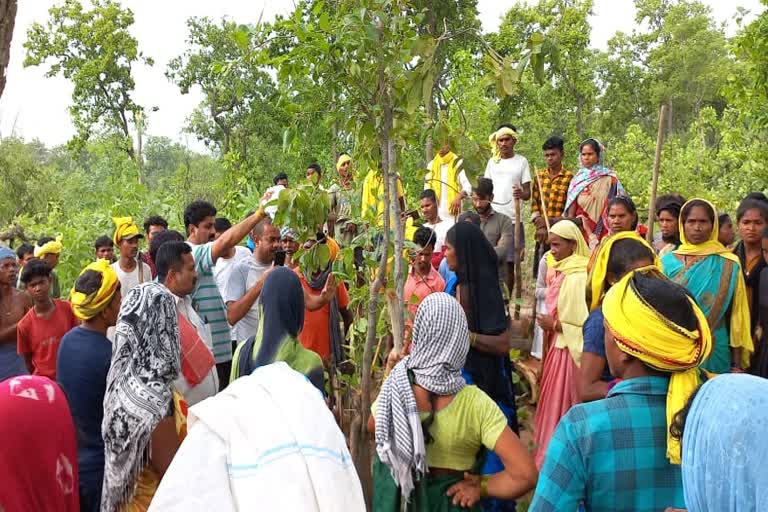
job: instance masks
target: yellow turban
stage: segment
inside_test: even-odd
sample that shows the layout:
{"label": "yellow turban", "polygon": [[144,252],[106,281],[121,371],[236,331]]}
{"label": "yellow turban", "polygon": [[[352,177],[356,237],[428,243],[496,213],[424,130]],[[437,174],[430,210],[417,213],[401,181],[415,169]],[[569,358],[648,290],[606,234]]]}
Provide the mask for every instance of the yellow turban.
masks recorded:
{"label": "yellow turban", "polygon": [[115,223],[116,227],[113,237],[113,243],[117,246],[122,239],[134,236],[139,236],[143,237],[137,225],[133,222],[132,217],[113,217],[113,222]]}
{"label": "yellow turban", "polygon": [[341,154],[343,155],[340,155],[337,161],[336,166],[337,171],[339,171],[342,165],[348,162],[351,162],[351,158],[350,156],[346,154]]}
{"label": "yellow turban", "polygon": [[489,136],[489,142],[493,155],[493,160],[498,163],[501,159],[497,144],[497,140],[503,136],[506,135],[510,136],[515,139],[519,141],[519,136],[517,132],[508,127],[504,126]]}
{"label": "yellow turban", "polygon": [[693,299],[687,296],[697,320],[697,329],[692,331],[674,323],[652,307],[645,298],[638,294],[633,281],[636,275],[640,274],[669,282],[670,286],[675,286],[654,266],[648,266],[628,273],[606,293],[602,306],[606,325],[619,349],[636,358],[655,370],[671,373],[666,406],[667,432],[667,456],[673,464],[680,464],[680,444],[669,433],[669,427],[675,414],[683,408],[691,395],[701,383],[698,366],[709,356],[712,349],[712,338],[706,317]]}
{"label": "yellow turban", "polygon": [[603,241],[598,250],[591,272],[589,282],[591,294],[590,312],[598,307],[605,291],[605,282],[607,275],[607,266],[614,243],[620,240],[628,239],[635,240],[646,246],[653,258],[654,265],[661,269],[660,262],[653,249],[644,238],[640,237],[635,231],[626,231],[616,233]]}
{"label": "yellow turban", "polygon": [[110,266],[109,262],[105,259],[100,259],[95,262],[90,264],[83,269],[80,275],[89,270],[99,272],[102,276],[102,282],[100,288],[95,292],[89,295],[76,291],[74,287],[71,291],[70,298],[75,316],[82,320],[88,320],[94,317],[105,308],[109,304],[118,288],[119,281],[116,273]]}
{"label": "yellow turban", "polygon": [[61,241],[62,239],[61,235],[54,240],[50,241],[46,243],[41,246],[35,246],[34,251],[34,256],[38,258],[42,258],[48,254],[60,254],[63,248]]}

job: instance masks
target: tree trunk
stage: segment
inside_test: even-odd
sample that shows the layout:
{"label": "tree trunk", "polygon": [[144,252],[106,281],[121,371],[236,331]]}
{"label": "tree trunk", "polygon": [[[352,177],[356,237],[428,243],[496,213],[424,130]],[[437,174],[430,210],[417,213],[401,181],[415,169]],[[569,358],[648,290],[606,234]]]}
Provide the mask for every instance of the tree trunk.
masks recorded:
{"label": "tree trunk", "polygon": [[6,71],[9,63],[10,57],[11,44],[17,10],[17,0],[0,0],[0,98],[2,96],[6,82]]}
{"label": "tree trunk", "polygon": [[[386,277],[390,238],[390,208],[392,197],[388,173],[389,168],[388,159],[389,136],[391,132],[392,120],[390,107],[389,125],[385,120],[385,125],[379,134],[379,144],[383,160],[382,179],[384,187],[384,197],[383,238],[380,242],[382,249],[375,280],[369,289],[368,326],[363,356],[361,375],[361,391],[359,416],[361,421],[355,425],[359,427],[355,445],[352,450],[356,469],[360,478],[368,510],[372,510],[373,485],[369,434],[367,430],[367,419],[370,411],[372,384],[372,373],[373,354],[377,339],[378,307],[381,291],[384,287]],[[392,105],[383,97],[387,91],[385,67],[380,63],[378,73],[378,82],[374,102],[379,104]],[[375,119],[367,120],[375,125]],[[383,30],[379,27],[379,38]]]}
{"label": "tree trunk", "polygon": [[[430,36],[435,37],[437,20],[436,18],[434,2],[430,0],[429,8],[427,11],[427,31]],[[433,100],[437,79],[430,91],[429,96],[425,99],[425,111],[430,128],[431,128],[433,123],[434,109]],[[425,143],[425,166],[435,157],[432,130],[428,131]],[[438,72],[435,76],[440,76]]]}
{"label": "tree trunk", "polygon": [[[425,165],[428,165],[435,155],[434,151],[432,131],[429,130],[426,137],[425,146]],[[431,92],[430,97],[426,98],[425,107],[425,111],[430,127],[432,126],[433,118],[433,105],[432,96],[433,92]],[[434,91],[434,86],[431,90]]]}
{"label": "tree trunk", "polygon": [[394,351],[402,352],[404,337],[404,277],[403,266],[404,224],[400,221],[401,215],[400,204],[397,192],[398,175],[394,164],[395,160],[394,144],[391,138],[391,130],[393,123],[393,109],[391,103],[384,108],[385,128],[387,130],[386,139],[385,175],[389,181],[390,197],[390,217],[395,220],[394,231],[394,248],[393,253],[394,267],[393,291],[388,291],[388,307],[394,343]]}
{"label": "tree trunk", "polygon": [[584,140],[585,136],[584,136],[583,113],[583,107],[584,101],[581,95],[577,95],[576,118],[576,126],[578,139],[579,141]]}
{"label": "tree trunk", "polygon": [[671,135],[673,132],[673,108],[672,101],[670,98],[667,103],[668,103],[668,110],[666,114],[667,116],[667,134]]}

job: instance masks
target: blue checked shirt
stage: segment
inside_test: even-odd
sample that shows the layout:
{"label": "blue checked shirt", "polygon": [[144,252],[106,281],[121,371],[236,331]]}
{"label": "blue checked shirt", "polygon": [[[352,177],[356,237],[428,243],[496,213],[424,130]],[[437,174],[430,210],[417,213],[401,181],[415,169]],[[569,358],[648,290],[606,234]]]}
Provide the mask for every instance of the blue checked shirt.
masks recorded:
{"label": "blue checked shirt", "polygon": [[666,397],[669,381],[666,377],[642,377],[626,380],[616,385],[605,399],[573,406],[560,421],[549,444],[531,508],[531,512],[576,511],[583,500],[587,512],[641,512],[662,511],[667,507],[685,508],[680,466],[672,465],[666,457]]}

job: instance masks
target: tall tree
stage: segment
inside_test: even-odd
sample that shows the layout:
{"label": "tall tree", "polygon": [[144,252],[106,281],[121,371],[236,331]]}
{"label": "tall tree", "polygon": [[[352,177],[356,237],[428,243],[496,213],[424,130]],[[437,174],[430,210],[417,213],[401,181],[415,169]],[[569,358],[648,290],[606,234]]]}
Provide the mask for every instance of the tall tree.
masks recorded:
{"label": "tall tree", "polygon": [[[610,93],[611,105],[626,111],[626,105],[649,103],[649,107],[635,112],[644,119],[623,119],[618,126],[640,121],[648,128],[653,126],[658,115],[658,107],[662,102],[669,105],[668,128],[683,134],[704,107],[712,107],[722,115],[726,102],[722,92],[728,76],[734,69],[723,27],[714,22],[711,8],[696,0],[636,0],[638,26],[649,27],[643,31],[633,31],[632,35],[617,34],[609,45],[608,73],[603,75]],[[630,91],[637,91],[639,82],[644,98],[638,103],[636,94],[626,94]]]}
{"label": "tall tree", "polygon": [[131,96],[135,86],[132,69],[136,63],[153,64],[152,59],[139,52],[137,40],[130,34],[129,29],[134,22],[132,10],[121,8],[120,4],[112,0],[93,0],[91,10],[85,9],[78,0],[65,0],[64,5],[52,7],[49,11],[50,16],[45,25],[34,23],[27,33],[25,66],[36,66],[51,62],[46,76],[62,75],[73,83],[72,104],[69,109],[77,132],[70,145],[80,149],[96,130],[122,135],[124,151],[132,158],[136,158],[131,135],[131,125],[141,121],[142,107],[135,103]]}
{"label": "tall tree", "polygon": [[224,19],[218,24],[207,18],[192,18],[187,21],[189,32],[187,43],[189,49],[169,62],[166,76],[179,86],[182,94],[187,94],[193,86],[199,86],[204,95],[204,103],[193,118],[192,131],[200,136],[208,144],[214,143],[222,155],[229,153],[238,128],[243,128],[246,119],[253,111],[267,108],[270,101],[275,98],[276,90],[270,76],[248,57],[254,48],[254,37],[258,32]]}
{"label": "tall tree", "polygon": [[2,96],[6,82],[6,71],[9,63],[11,44],[17,9],[17,0],[0,0],[0,98]]}

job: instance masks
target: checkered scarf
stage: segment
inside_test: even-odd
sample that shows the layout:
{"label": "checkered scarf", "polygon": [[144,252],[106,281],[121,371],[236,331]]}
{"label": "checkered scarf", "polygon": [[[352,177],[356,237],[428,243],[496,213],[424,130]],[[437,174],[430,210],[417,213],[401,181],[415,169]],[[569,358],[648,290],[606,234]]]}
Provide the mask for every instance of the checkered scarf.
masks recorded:
{"label": "checkered scarf", "polygon": [[426,473],[426,452],[423,432],[418,409],[409,378],[409,371],[414,375],[414,383],[434,394],[443,396],[456,394],[466,385],[460,371],[464,365],[469,348],[468,328],[465,313],[455,299],[444,293],[434,293],[427,296],[418,308],[413,327],[413,339],[411,353],[396,365],[383,385],[377,401],[376,422],[376,447],[380,460],[389,467],[404,496],[409,496],[414,487],[414,472],[417,478]]}

